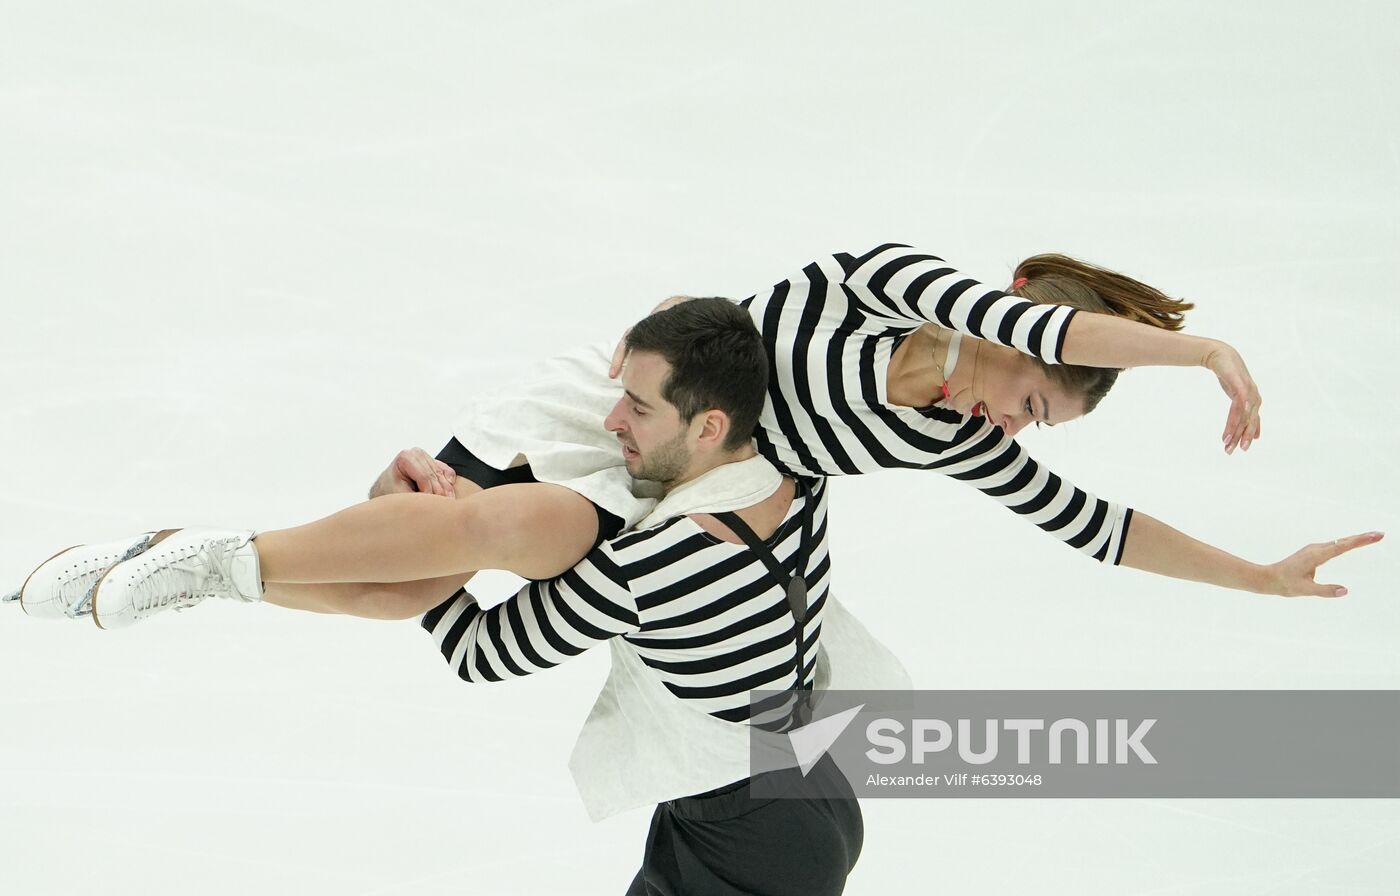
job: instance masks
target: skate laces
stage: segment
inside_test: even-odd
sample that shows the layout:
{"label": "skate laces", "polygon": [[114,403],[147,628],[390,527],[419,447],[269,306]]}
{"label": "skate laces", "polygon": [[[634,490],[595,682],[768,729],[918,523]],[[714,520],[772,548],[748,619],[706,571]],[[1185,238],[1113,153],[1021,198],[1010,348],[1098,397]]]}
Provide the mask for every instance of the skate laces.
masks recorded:
{"label": "skate laces", "polygon": [[239,546],[237,537],[221,540],[207,545],[205,559],[211,578],[217,581],[220,590],[239,600],[246,600],[239,591],[234,581],[233,566],[234,557]]}
{"label": "skate laces", "polygon": [[76,619],[90,611],[92,587],[105,571],[120,560],[118,556],[108,555],[94,560],[88,568],[59,583],[57,587],[57,597],[67,617]]}
{"label": "skate laces", "polygon": [[180,608],[198,603],[203,597],[203,593],[190,587],[191,571],[173,565],[192,558],[197,551],[187,550],[177,555],[155,560],[156,566],[131,585],[131,606],[138,613],[169,607]]}
{"label": "skate laces", "polygon": [[[97,565],[61,583],[58,587],[58,600],[64,608],[64,614],[70,618],[76,618],[89,611],[92,587],[103,572],[113,564],[106,563]],[[72,599],[79,590],[81,594],[76,600]]]}
{"label": "skate laces", "polygon": [[65,590],[70,592],[75,585],[83,587],[83,596],[64,609],[65,615],[75,619],[88,615],[91,611],[94,590],[103,573],[115,565],[130,559],[144,552],[149,545],[152,536],[148,535],[141,538],[123,553],[119,555],[99,558],[92,567],[60,586],[60,598],[66,597]]}
{"label": "skate laces", "polygon": [[168,608],[179,610],[193,606],[231,585],[231,551],[227,550],[232,540],[224,539],[191,544],[165,557],[158,556],[150,560],[156,566],[131,585],[133,610],[139,613]]}

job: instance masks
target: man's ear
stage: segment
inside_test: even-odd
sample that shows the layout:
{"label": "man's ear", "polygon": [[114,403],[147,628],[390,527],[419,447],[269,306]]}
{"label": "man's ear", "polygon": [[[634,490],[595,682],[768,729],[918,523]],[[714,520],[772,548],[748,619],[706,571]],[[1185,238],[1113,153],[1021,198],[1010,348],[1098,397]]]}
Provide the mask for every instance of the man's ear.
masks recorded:
{"label": "man's ear", "polygon": [[730,430],[731,421],[726,413],[718,409],[709,409],[696,415],[701,423],[697,446],[716,451],[722,450],[724,443]]}

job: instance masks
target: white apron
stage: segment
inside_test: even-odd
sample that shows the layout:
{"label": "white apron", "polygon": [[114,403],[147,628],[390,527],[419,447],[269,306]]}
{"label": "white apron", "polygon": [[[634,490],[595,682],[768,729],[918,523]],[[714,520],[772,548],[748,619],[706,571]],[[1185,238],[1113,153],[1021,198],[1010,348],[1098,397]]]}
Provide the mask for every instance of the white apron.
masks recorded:
{"label": "white apron", "polygon": [[458,414],[453,429],[457,441],[488,465],[504,470],[524,456],[538,481],[561,484],[623,519],[629,529],[654,507],[662,491],[657,483],[634,481],[626,470],[617,438],[603,427],[603,421],[623,394],[621,382],[607,377],[613,346],[601,343],[580,348],[545,362],[539,377],[511,386],[500,395],[473,401]]}
{"label": "white apron", "polygon": [[[610,674],[578,737],[569,765],[589,816],[596,821],[625,810],[707,791],[750,777],[750,726],[717,719],[671,694],[623,636],[610,640],[611,664]],[[901,663],[828,593],[815,669],[816,690],[907,689],[912,685]],[[772,494],[781,482],[781,474],[768,461],[757,458],[721,466],[674,490],[641,523],[650,526],[681,514],[742,509]],[[756,732],[757,736],[786,740],[785,736]]]}

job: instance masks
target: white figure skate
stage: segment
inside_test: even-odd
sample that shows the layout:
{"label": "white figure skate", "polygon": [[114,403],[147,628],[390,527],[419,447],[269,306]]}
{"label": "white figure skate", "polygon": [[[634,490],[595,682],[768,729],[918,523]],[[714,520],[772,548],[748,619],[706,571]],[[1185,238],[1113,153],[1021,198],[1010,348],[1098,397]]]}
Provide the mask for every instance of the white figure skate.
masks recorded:
{"label": "white figure skate", "polygon": [[115,629],[130,626],[166,609],[184,610],[212,596],[251,602],[261,601],[262,591],[258,555],[252,541],[255,532],[248,530],[199,529],[189,528],[157,532],[144,552],[112,567],[92,588],[90,603],[93,619],[101,629]]}
{"label": "white figure skate", "polygon": [[43,563],[31,573],[20,590],[5,600],[17,600],[25,614],[40,618],[80,618],[89,612],[88,595],[95,583],[114,565],[138,555],[146,549],[155,533],[148,532],[134,539],[130,538],[94,545],[81,545],[66,549]]}

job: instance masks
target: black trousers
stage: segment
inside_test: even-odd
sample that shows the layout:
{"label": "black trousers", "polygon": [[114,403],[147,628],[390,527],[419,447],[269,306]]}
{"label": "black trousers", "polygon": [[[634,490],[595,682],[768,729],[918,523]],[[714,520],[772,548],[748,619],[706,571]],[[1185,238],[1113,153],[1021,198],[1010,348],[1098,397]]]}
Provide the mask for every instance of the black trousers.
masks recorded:
{"label": "black trousers", "polygon": [[863,823],[859,805],[834,762],[825,756],[804,779],[796,769],[767,773],[783,776],[784,792],[802,791],[803,798],[755,798],[750,795],[751,778],[702,795],[676,799],[658,805],[652,818],[642,866],[625,896],[834,896],[844,891],[846,878],[859,857],[863,842]]}

